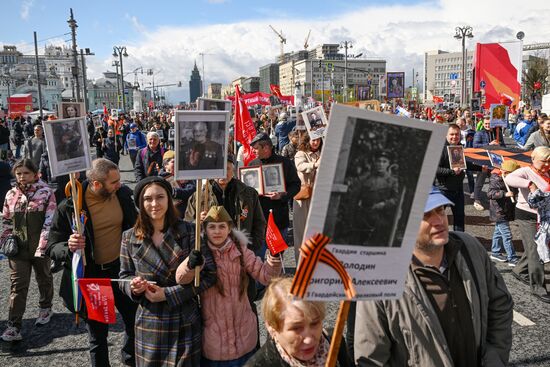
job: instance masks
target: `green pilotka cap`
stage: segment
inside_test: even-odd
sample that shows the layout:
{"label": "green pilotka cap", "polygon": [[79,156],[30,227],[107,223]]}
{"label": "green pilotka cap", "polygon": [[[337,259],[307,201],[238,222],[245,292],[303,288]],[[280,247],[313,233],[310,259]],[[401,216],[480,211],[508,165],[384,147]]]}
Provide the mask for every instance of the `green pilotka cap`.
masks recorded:
{"label": "green pilotka cap", "polygon": [[204,220],[205,223],[212,222],[233,222],[232,218],[223,206],[215,206],[211,207],[207,214],[206,218]]}

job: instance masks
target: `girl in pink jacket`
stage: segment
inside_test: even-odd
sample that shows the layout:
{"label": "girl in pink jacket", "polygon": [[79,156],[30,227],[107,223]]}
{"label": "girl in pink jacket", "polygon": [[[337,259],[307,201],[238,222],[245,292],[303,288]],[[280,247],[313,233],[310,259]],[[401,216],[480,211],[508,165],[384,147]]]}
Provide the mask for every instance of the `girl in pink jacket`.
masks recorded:
{"label": "girl in pink jacket", "polygon": [[[282,266],[280,259],[272,256],[268,253],[265,263],[246,246],[249,240],[245,234],[232,228],[233,224],[232,219],[223,206],[216,206],[211,208],[203,222],[207,243],[211,250],[217,267],[217,284],[201,294],[201,302],[203,321],[203,335],[201,367],[216,366],[242,366],[257,351],[258,331],[257,317],[252,308],[247,293],[249,276],[266,286],[272,278],[280,274]],[[180,266],[177,271],[176,279],[185,279],[188,272],[194,273],[194,269],[189,271],[187,266]]]}

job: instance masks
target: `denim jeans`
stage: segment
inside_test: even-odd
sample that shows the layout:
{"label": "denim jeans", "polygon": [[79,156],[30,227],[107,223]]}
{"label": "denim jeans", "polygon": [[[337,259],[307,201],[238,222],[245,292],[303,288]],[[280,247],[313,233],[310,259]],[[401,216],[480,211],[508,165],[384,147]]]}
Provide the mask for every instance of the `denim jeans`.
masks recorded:
{"label": "denim jeans", "polygon": [[454,204],[451,208],[453,216],[453,230],[456,231],[464,232],[465,225],[464,198],[464,193],[461,189],[460,191],[442,191],[443,195],[449,199]]}
{"label": "denim jeans", "polygon": [[508,261],[514,260],[517,257],[513,246],[511,229],[508,221],[501,221],[495,223],[495,227],[493,235],[491,250],[492,254],[496,255],[501,253],[502,247],[505,249],[507,256]]}
{"label": "denim jeans", "polygon": [[481,171],[477,173],[474,190],[474,200],[479,201],[481,200],[481,192],[486,180],[489,176],[488,172]]}

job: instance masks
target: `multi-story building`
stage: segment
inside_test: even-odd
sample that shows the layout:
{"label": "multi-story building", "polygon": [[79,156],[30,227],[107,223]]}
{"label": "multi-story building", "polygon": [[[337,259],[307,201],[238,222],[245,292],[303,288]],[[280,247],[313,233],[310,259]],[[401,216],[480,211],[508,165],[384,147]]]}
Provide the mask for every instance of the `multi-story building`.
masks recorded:
{"label": "multi-story building", "polygon": [[[119,96],[120,82],[120,76],[116,72],[108,71],[103,73],[103,78],[99,78],[95,80],[89,80],[87,84],[89,109],[91,111],[103,108],[104,103],[108,109],[121,108],[122,104],[122,100]],[[129,109],[133,109],[134,99],[134,91],[132,83],[125,81],[124,85],[127,92],[125,97],[127,106]]]}
{"label": "multi-story building", "polygon": [[[460,103],[460,99],[463,74],[462,69],[462,52],[450,52],[439,50],[426,52],[424,56],[424,72],[423,95],[425,103],[432,103],[434,96],[443,97],[446,102]],[[466,101],[470,101],[472,86],[472,64],[474,51],[467,51],[466,76]]]}
{"label": "multi-story building", "polygon": [[270,84],[279,85],[279,64],[275,63],[271,63],[260,67],[259,72],[259,91],[265,93],[270,93]]}
{"label": "multi-story building", "polygon": [[242,80],[241,86],[243,90],[243,93],[251,93],[258,92],[259,90],[260,78],[258,77],[249,77]]}
{"label": "multi-story building", "polygon": [[221,99],[222,97],[221,90],[222,92],[222,84],[220,83],[212,83],[208,86],[207,96],[211,99]]}
{"label": "multi-story building", "polygon": [[195,62],[190,78],[189,83],[190,103],[194,103],[198,97],[202,96],[203,93],[202,88],[202,82],[200,73],[197,67],[197,66]]}
{"label": "multi-story building", "polygon": [[347,58],[347,76],[345,72],[345,56],[337,53],[338,49],[338,44],[325,44],[317,47],[308,54],[313,58],[298,60],[291,60],[279,66],[279,83],[282,95],[293,95],[298,82],[303,96],[312,96],[318,100],[325,98],[342,98],[344,91],[344,84],[345,74],[347,77],[347,86],[348,100],[357,99],[379,99],[379,78],[386,74],[386,61],[381,59]]}

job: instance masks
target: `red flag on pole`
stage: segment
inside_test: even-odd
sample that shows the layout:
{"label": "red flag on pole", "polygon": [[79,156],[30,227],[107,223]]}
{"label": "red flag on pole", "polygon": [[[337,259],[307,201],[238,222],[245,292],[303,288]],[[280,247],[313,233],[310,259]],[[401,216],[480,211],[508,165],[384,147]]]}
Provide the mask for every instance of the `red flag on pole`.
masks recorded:
{"label": "red flag on pole", "polygon": [[257,133],[245,102],[241,98],[241,94],[238,84],[235,90],[235,139],[242,144],[244,150],[243,159],[246,167],[255,157],[254,153],[251,150],[250,143]]}
{"label": "red flag on pole", "polygon": [[281,98],[283,97],[280,91],[280,86],[278,85],[270,84],[270,91],[271,91],[273,95],[278,96],[276,97]]}
{"label": "red flag on pole", "polygon": [[103,112],[104,116],[108,116],[109,115],[108,110],[106,105],[104,103],[103,108]]}
{"label": "red flag on pole", "polygon": [[266,242],[269,249],[272,255],[275,255],[287,249],[288,246],[281,234],[274,220],[273,214],[270,210],[267,226],[266,237]]}
{"label": "red flag on pole", "polygon": [[105,278],[82,278],[77,280],[86,304],[88,317],[89,319],[108,324],[114,324],[116,321],[114,296],[111,284],[111,279]]}

